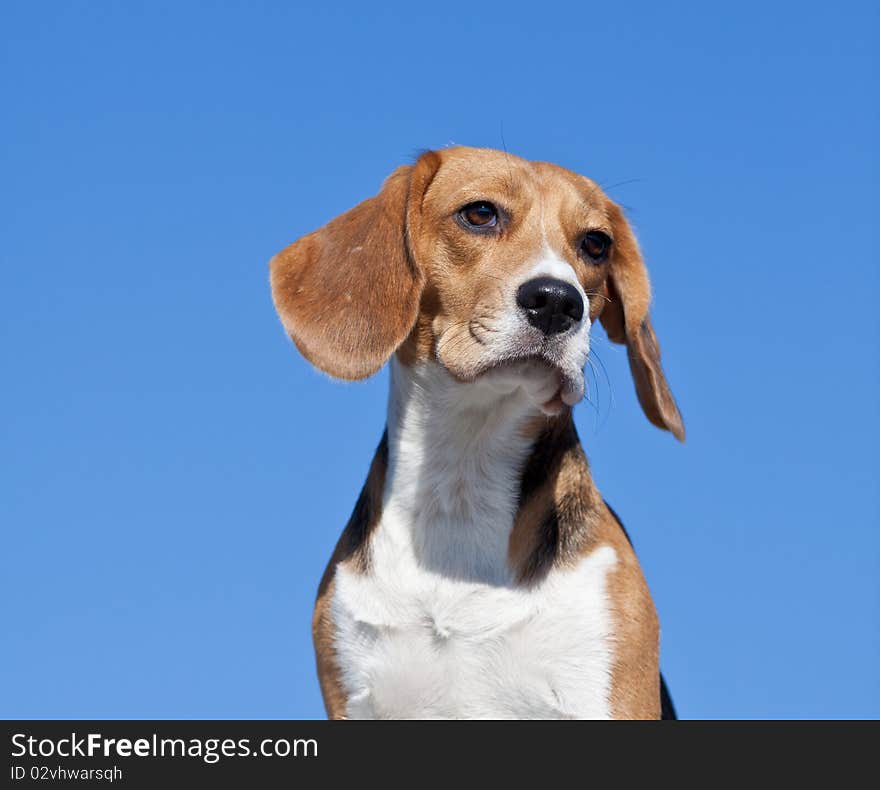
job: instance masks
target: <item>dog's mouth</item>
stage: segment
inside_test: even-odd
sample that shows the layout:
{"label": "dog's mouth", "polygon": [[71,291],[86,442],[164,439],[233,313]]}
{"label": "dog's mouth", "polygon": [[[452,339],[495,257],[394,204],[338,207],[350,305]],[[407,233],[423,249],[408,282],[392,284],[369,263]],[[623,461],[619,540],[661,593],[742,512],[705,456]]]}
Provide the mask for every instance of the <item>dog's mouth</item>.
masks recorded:
{"label": "dog's mouth", "polygon": [[585,385],[582,369],[572,370],[544,354],[524,354],[502,359],[487,366],[476,377],[485,380],[500,390],[522,388],[532,401],[544,414],[553,415],[560,413],[565,406],[573,406],[583,398]]}

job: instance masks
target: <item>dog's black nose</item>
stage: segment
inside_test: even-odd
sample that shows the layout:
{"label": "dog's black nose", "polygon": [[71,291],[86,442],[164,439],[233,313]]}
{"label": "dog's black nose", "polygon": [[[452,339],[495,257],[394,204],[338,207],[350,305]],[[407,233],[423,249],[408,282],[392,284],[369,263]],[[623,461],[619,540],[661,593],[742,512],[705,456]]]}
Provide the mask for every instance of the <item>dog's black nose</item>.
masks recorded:
{"label": "dog's black nose", "polygon": [[517,303],[524,310],[527,320],[546,335],[550,335],[566,331],[575,323],[582,319],[584,310],[583,300],[578,290],[569,283],[549,277],[539,277],[523,284],[517,291]]}

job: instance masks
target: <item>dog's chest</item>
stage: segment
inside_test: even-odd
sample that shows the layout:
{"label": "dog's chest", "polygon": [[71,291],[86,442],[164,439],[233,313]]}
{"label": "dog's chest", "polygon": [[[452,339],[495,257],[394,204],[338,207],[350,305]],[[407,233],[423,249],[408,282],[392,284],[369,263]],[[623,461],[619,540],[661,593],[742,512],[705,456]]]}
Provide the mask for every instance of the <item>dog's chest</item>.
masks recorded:
{"label": "dog's chest", "polygon": [[571,570],[553,570],[541,584],[528,590],[506,583],[461,580],[420,567],[409,548],[384,539],[381,528],[375,539],[370,572],[364,574],[339,566],[332,603],[337,661],[348,700],[347,715],[351,718],[608,718],[612,624],[606,594],[606,576],[616,560],[613,548],[600,546]]}

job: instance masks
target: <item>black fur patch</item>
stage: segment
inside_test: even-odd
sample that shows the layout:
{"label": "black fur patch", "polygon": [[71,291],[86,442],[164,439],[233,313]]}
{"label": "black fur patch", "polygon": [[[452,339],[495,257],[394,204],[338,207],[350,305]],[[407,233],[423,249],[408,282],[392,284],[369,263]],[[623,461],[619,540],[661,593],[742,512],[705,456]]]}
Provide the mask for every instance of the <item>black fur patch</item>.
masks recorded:
{"label": "black fur patch", "polygon": [[361,570],[366,570],[369,564],[367,548],[369,535],[380,519],[383,483],[388,463],[388,439],[386,430],[383,434],[374,456],[370,472],[357,500],[343,534],[344,546],[340,560],[353,558]]}
{"label": "black fur patch", "polygon": [[527,501],[528,497],[545,483],[550,473],[556,470],[567,453],[579,447],[578,437],[570,418],[554,420],[537,439],[524,468],[521,479],[519,498],[520,507]]}
{"label": "black fur patch", "polygon": [[[583,541],[585,529],[590,520],[589,505],[577,490],[564,494],[546,510],[538,526],[531,552],[523,563],[520,580],[526,583],[538,581],[558,562],[577,550]],[[531,497],[547,486],[552,486],[566,459],[587,468],[587,462],[580,444],[572,418],[570,413],[550,421],[537,439],[523,469],[520,483],[519,510],[528,504]]]}
{"label": "black fur patch", "polygon": [[661,710],[661,720],[678,720],[677,713],[666,684],[664,677],[661,672],[660,677],[660,688]]}
{"label": "black fur patch", "polygon": [[559,544],[559,520],[557,512],[554,507],[542,521],[538,531],[537,545],[531,553],[522,568],[521,579],[525,582],[532,582],[544,576],[553,565],[558,554]]}

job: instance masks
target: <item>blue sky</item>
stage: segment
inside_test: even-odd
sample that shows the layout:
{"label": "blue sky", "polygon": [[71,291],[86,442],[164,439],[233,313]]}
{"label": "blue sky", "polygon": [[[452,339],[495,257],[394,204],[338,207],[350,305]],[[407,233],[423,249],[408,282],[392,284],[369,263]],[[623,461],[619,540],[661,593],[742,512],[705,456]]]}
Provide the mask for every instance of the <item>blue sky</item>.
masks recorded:
{"label": "blue sky", "polygon": [[568,166],[599,181],[627,208],[640,236],[655,286],[654,316],[668,374],[689,428],[685,446],[649,425],[638,410],[623,353],[596,330],[596,349],[609,375],[599,380],[599,409],[580,405],[576,419],[600,489],[628,524],[661,615],[663,666],[682,716],[690,717],[875,717],[880,715],[880,551],[877,203],[876,3],[747,3],[733,5],[644,3],[471,4],[111,3],[4,4],[0,24],[2,212],[0,518],[2,525],[0,715],[23,717],[317,717],[323,714],[311,656],[310,613],[318,578],[354,502],[384,422],[386,371],[364,384],[337,384],[311,370],[286,340],[270,304],[266,264],[275,251],[376,191],[386,173],[421,149],[455,143],[495,147]]}

